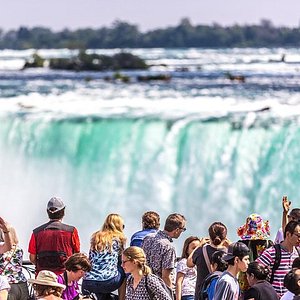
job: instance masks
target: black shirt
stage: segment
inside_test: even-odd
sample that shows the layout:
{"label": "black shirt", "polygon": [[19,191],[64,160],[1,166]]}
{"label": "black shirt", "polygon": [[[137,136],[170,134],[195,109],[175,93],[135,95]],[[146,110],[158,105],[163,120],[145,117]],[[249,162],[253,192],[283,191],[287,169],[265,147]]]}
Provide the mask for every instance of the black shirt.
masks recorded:
{"label": "black shirt", "polygon": [[278,296],[275,290],[272,285],[268,282],[264,280],[258,282],[249,289],[250,290],[245,291],[244,298],[244,300],[250,299],[253,298],[256,300],[278,300]]}

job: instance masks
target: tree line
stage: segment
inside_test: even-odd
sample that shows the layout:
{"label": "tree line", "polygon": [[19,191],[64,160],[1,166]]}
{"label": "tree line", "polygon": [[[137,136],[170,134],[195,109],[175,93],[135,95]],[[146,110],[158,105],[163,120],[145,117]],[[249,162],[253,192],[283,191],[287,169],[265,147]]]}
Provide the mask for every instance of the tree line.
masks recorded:
{"label": "tree line", "polygon": [[57,32],[53,32],[49,28],[41,27],[36,27],[32,28],[22,27],[16,30],[11,30],[6,32],[0,29],[0,49],[58,48],[81,49],[114,48],[146,48],[161,47],[166,48],[189,47],[221,48],[234,47],[300,47],[300,28],[276,27],[268,20],[263,20],[257,25],[236,25],[223,27],[217,24],[209,25],[198,25],[194,26],[190,23],[189,19],[185,18],[176,26],[153,30],[145,32],[140,32],[138,26],[117,20],[111,27],[104,27],[97,29],[86,28],[72,31],[67,29]]}

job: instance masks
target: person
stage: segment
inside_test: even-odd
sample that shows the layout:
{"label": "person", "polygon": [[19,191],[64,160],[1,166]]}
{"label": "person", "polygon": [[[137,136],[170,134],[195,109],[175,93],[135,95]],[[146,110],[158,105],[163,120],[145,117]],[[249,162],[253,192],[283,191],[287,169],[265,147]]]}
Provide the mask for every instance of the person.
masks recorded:
{"label": "person", "polygon": [[208,229],[209,237],[208,244],[206,239],[202,240],[204,244],[194,250],[189,256],[187,260],[187,266],[192,267],[197,266],[197,277],[195,293],[195,300],[199,300],[200,289],[204,279],[207,275],[211,273],[211,259],[214,252],[222,250],[226,252],[228,244],[227,233],[227,227],[223,223],[219,222],[215,222],[210,225]]}
{"label": "person", "polygon": [[278,244],[279,249],[280,259],[278,262],[278,267],[275,267],[276,257],[276,245],[273,246],[265,250],[256,260],[259,263],[263,266],[269,266],[271,271],[270,282],[276,291],[280,298],[287,290],[283,284],[284,277],[292,268],[292,264],[295,258],[299,256],[295,246],[299,246],[300,238],[300,224],[295,221],[291,221],[285,226],[284,236],[284,240],[279,246]]}
{"label": "person", "polygon": [[173,213],[168,216],[165,222],[164,230],[159,230],[154,236],[150,235],[146,236],[142,243],[142,247],[146,255],[147,263],[150,267],[153,273],[163,279],[167,286],[174,289],[175,285],[174,271],[176,259],[176,251],[174,246],[172,245],[173,239],[177,239],[186,229],[186,220],[184,216],[177,213]]}
{"label": "person", "polygon": [[291,270],[285,275],[284,280],[284,284],[285,288],[289,291],[294,295],[292,299],[295,300],[300,300],[300,269],[298,268],[294,268]]}
{"label": "person", "polygon": [[64,263],[71,254],[80,252],[80,243],[77,229],[73,226],[62,223],[62,220],[65,214],[65,205],[60,197],[52,197],[47,204],[47,213],[50,221],[34,229],[30,239],[28,250],[30,260],[36,267],[36,273],[44,269],[49,270],[57,274],[62,274],[65,270]]}
{"label": "person", "polygon": [[36,298],[42,300],[58,300],[62,299],[61,296],[63,291],[66,287],[66,286],[62,284],[57,282],[57,275],[54,273],[50,271],[46,270],[41,270],[37,275],[36,279],[28,279],[28,282],[32,284],[35,292]]}
{"label": "person", "polygon": [[[288,290],[280,299],[281,300],[292,300],[294,297],[296,295]],[[292,269],[296,268],[300,269],[300,257],[296,257],[294,261],[293,260]]]}
{"label": "person", "polygon": [[163,286],[160,278],[153,274],[152,273],[150,267],[146,263],[146,257],[144,252],[142,248],[136,246],[132,246],[124,250],[122,257],[122,264],[124,269],[127,274],[130,274],[127,279],[126,288],[126,293],[125,300],[150,300],[154,299],[161,300],[170,300],[172,299],[169,294]]}
{"label": "person", "polygon": [[250,286],[250,289],[246,290],[244,294],[244,300],[266,300],[264,299],[273,300],[279,300],[276,292],[272,285],[266,280],[269,274],[270,268],[259,265],[259,263],[254,261],[249,264],[246,272],[247,280]]}
{"label": "person", "polygon": [[191,252],[201,244],[201,242],[199,238],[195,236],[189,236],[185,241],[183,247],[181,258],[177,264],[176,271],[176,300],[194,300],[195,289],[196,285],[197,271],[196,267],[189,268],[187,265],[187,259]]}
{"label": "person", "polygon": [[121,264],[121,256],[124,249],[125,248],[126,238],[123,231],[124,227],[124,222],[121,216],[117,214],[109,214],[105,220],[101,230],[96,231],[91,238],[89,257],[92,267],[90,271],[85,274],[82,284],[82,292],[86,295],[90,293],[96,294],[98,300],[103,300],[108,298],[110,293],[118,289],[119,291],[119,298],[123,300],[125,296],[125,274]]}
{"label": "person", "polygon": [[223,258],[228,264],[227,270],[222,273],[216,284],[215,289],[213,300],[235,300],[239,299],[239,295],[240,291],[239,286],[237,279],[237,275],[240,271],[244,272],[247,270],[249,262],[249,249],[244,243],[236,242],[229,245],[227,254]]}
{"label": "person", "polygon": [[141,247],[143,239],[149,234],[153,234],[156,233],[159,228],[160,224],[160,218],[159,214],[153,211],[148,211],[143,214],[142,219],[142,230],[137,232],[132,235],[131,239],[130,246],[137,246]]}
{"label": "person", "polygon": [[[22,270],[23,254],[23,250],[19,247],[18,243],[18,239],[15,228],[11,227],[10,232],[12,243],[12,249],[0,255],[0,274],[7,278],[11,288],[8,295],[8,300],[27,300],[29,296],[29,293],[27,284],[27,280]],[[0,240],[4,240],[4,234],[1,229],[0,236]]]}
{"label": "person", "polygon": [[284,239],[284,234],[283,234],[286,224],[291,221],[300,221],[300,210],[299,208],[295,208],[290,211],[290,214],[289,211],[291,207],[291,201],[289,201],[287,196],[283,196],[282,201],[282,210],[283,208],[282,215],[282,226],[278,231],[275,238],[274,243],[277,244],[281,243]]}
{"label": "person", "polygon": [[0,229],[2,230],[3,236],[3,242],[0,243],[0,254],[4,253],[11,250],[12,246],[12,242],[10,232],[10,226],[4,219],[0,217]]}
{"label": "person", "polygon": [[1,275],[0,276],[0,300],[7,300],[8,297],[8,293],[10,289],[10,286],[8,281],[6,277]]}
{"label": "person", "polygon": [[66,260],[65,265],[66,269],[63,274],[58,275],[58,282],[66,285],[66,289],[62,292],[62,299],[68,300],[79,299],[79,290],[78,281],[83,277],[85,273],[91,270],[91,266],[90,262],[88,258],[85,254],[81,253],[75,253]]}
{"label": "person", "polygon": [[[262,216],[256,213],[251,213],[246,219],[245,224],[241,226],[237,229],[237,233],[240,238],[240,242],[246,244],[250,251],[249,256],[251,262],[255,260],[259,256],[260,256],[265,249],[268,248],[274,244],[272,240],[270,240],[270,229],[269,222],[263,220]],[[238,278],[239,283],[242,293],[248,289],[249,289],[249,282],[248,284],[246,273],[240,272],[239,271]]]}
{"label": "person", "polygon": [[202,284],[200,289],[200,293],[199,298],[205,300],[205,299],[210,300],[212,300],[214,295],[215,287],[217,281],[222,274],[227,268],[228,264],[227,263],[223,258],[226,254],[226,252],[222,251],[217,251],[213,253],[211,260],[211,265],[212,273],[207,275]]}

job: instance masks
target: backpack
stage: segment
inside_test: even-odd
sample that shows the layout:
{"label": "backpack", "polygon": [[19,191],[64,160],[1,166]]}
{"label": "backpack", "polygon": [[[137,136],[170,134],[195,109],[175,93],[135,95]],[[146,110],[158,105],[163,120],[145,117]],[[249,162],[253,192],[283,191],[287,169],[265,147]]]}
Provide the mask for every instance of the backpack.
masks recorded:
{"label": "backpack", "polygon": [[217,279],[218,280],[222,273],[223,272],[217,271],[213,273],[207,275],[202,284],[200,288],[199,296],[199,300],[208,300],[208,291],[211,284],[213,280]]}
{"label": "backpack", "polygon": [[[159,281],[163,289],[165,290],[172,300],[174,300],[174,296],[173,291],[160,277],[155,275],[156,274],[151,274],[151,276],[155,276]],[[155,292],[149,288],[148,283],[148,276],[150,275],[146,275],[145,278],[145,285],[147,292],[150,297],[151,300],[155,299]]]}
{"label": "backpack", "polygon": [[[274,263],[272,268],[270,277],[269,282],[272,284],[274,280],[275,271],[279,268],[281,260],[281,249],[280,244],[276,244],[274,245],[275,251],[275,258]],[[298,247],[296,247],[297,252],[299,257],[300,257],[300,251]]]}

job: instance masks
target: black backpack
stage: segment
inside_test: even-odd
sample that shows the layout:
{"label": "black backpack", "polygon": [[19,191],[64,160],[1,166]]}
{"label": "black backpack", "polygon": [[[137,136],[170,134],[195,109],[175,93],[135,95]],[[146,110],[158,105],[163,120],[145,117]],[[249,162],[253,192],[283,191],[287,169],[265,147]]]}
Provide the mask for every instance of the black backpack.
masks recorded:
{"label": "black backpack", "polygon": [[212,281],[215,279],[219,279],[220,275],[221,277],[222,272],[218,271],[217,271],[208,275],[207,275],[202,284],[200,289],[199,296],[199,300],[207,300],[208,298],[208,290]]}

